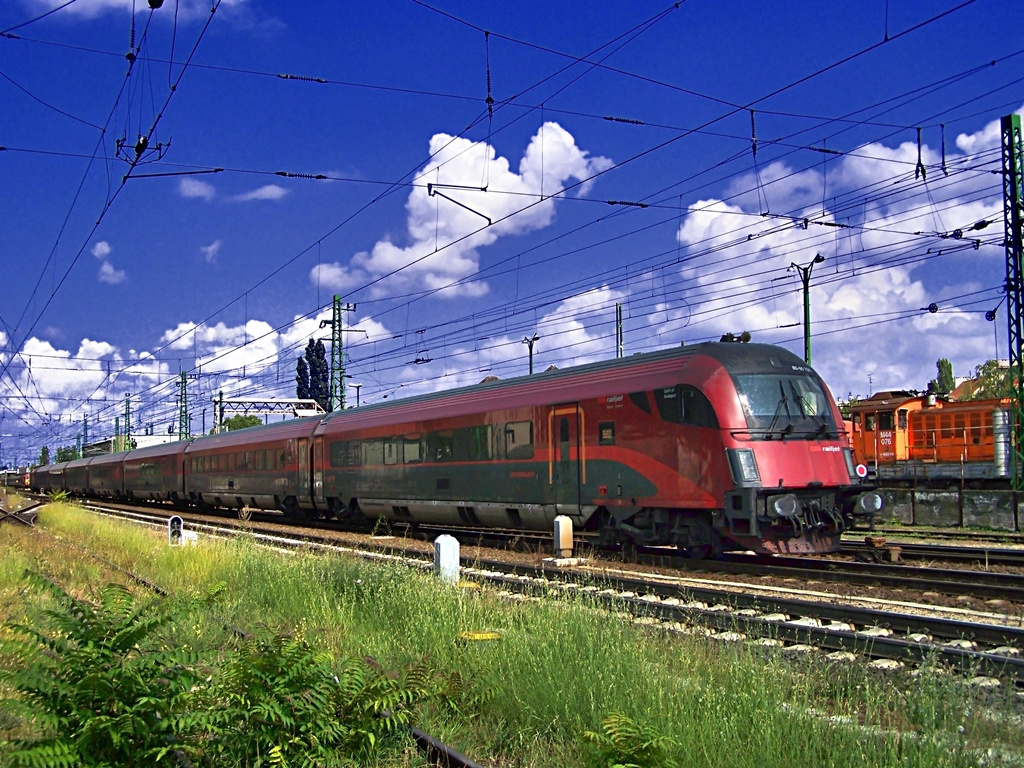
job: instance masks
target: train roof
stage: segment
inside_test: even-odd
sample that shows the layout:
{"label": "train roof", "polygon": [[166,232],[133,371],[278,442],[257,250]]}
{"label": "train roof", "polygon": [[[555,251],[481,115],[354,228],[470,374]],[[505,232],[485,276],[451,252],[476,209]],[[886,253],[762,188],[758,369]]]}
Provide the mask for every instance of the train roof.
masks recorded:
{"label": "train roof", "polygon": [[[389,415],[405,409],[414,414],[432,406],[446,407],[455,400],[469,413],[484,401],[492,403],[506,394],[534,393],[538,398],[546,399],[551,391],[572,384],[575,397],[599,396],[594,392],[588,392],[586,388],[597,388],[606,394],[611,383],[618,381],[625,387],[636,374],[656,376],[676,372],[691,359],[698,356],[712,359],[732,374],[740,374],[773,371],[812,371],[803,360],[788,350],[772,345],[743,343],[710,342],[635,355],[506,379],[486,381],[474,385],[438,391],[331,413],[323,417],[318,433],[335,422]],[[446,415],[460,415],[454,411]]]}

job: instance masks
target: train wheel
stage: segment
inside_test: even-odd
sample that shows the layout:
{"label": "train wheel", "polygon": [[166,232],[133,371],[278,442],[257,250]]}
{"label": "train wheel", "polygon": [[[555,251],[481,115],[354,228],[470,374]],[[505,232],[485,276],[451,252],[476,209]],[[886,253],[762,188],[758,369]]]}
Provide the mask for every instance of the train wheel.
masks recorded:
{"label": "train wheel", "polygon": [[632,538],[628,537],[621,542],[621,557],[624,563],[637,563],[637,546],[635,541]]}
{"label": "train wheel", "polygon": [[711,560],[716,559],[722,554],[722,544],[720,535],[717,530],[711,529],[711,541],[707,543],[695,546],[681,548],[681,550],[687,558],[698,560]]}

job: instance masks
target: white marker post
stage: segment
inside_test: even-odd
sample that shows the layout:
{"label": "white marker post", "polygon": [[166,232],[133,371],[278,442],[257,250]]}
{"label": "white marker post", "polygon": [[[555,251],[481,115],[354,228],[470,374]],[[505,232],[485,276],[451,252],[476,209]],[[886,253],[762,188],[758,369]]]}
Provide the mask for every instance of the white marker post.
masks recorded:
{"label": "white marker post", "polygon": [[571,518],[564,515],[560,515],[554,518],[554,536],[553,549],[555,558],[571,558],[573,554],[573,524]]}
{"label": "white marker post", "polygon": [[460,566],[460,546],[458,540],[448,534],[443,534],[434,541],[434,572],[442,581],[454,585],[458,583]]}

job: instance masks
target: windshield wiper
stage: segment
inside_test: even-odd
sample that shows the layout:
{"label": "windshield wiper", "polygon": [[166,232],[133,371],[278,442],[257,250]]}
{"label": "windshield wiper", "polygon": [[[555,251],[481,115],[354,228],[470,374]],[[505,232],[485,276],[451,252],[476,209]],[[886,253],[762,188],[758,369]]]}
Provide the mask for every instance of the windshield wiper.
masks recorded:
{"label": "windshield wiper", "polygon": [[[817,424],[816,428],[810,433],[813,437],[822,436],[830,437],[827,418],[824,413],[808,414],[805,409],[805,402],[796,390],[792,380],[789,384],[790,390],[799,404],[800,411],[803,418],[808,418]],[[834,437],[838,437],[837,433]]]}
{"label": "windshield wiper", "polygon": [[[770,440],[784,407],[787,418],[792,419],[787,396],[781,380],[779,382],[780,394],[780,398],[771,422],[765,431],[765,439]],[[786,427],[781,430],[780,434],[783,438],[793,430],[793,426],[790,422]]]}

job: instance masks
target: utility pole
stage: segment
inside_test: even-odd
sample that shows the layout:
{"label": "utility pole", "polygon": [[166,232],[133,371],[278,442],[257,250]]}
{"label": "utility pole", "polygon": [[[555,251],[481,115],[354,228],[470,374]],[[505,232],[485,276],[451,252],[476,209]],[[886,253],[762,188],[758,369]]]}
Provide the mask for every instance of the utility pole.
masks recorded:
{"label": "utility pole", "polygon": [[818,253],[807,265],[803,266],[791,263],[790,267],[797,270],[801,278],[803,288],[804,328],[804,358],[807,365],[811,365],[811,333],[810,326],[811,322],[810,295],[809,291],[811,274],[815,264],[824,262],[825,258]]}
{"label": "utility pole", "polygon": [[131,393],[126,393],[125,396],[124,433],[124,450],[131,450],[131,406],[130,401]]}
{"label": "utility pole", "polygon": [[189,436],[188,424],[187,385],[187,375],[185,371],[181,371],[179,381],[179,394],[178,401],[179,405],[178,424],[178,441],[187,440]]}
{"label": "utility pole", "polygon": [[1009,374],[1013,389],[1011,401],[1011,447],[1012,459],[1011,480],[1014,491],[1024,490],[1024,383],[1022,377],[1024,322],[1022,318],[1022,300],[1024,273],[1024,179],[1024,143],[1022,139],[1021,116],[1014,114],[1001,118],[1003,191],[1004,195],[1004,239],[1005,247],[1009,361]]}
{"label": "utility pole", "polygon": [[218,434],[220,434],[220,429],[224,422],[224,390],[217,390],[217,398],[213,401],[218,405],[214,410],[214,421],[216,422],[213,426],[214,431]]}
{"label": "utility pole", "polygon": [[540,338],[536,333],[532,338],[528,337],[524,337],[523,343],[528,345],[529,353],[529,374],[533,375],[533,361],[534,345]]}
{"label": "utility pole", "polygon": [[347,330],[343,328],[342,312],[355,312],[356,304],[342,304],[340,295],[333,295],[332,319],[321,321],[320,325],[321,329],[329,324],[332,328],[331,341],[331,358],[328,411],[343,410],[345,401],[343,334]]}
{"label": "utility pole", "polygon": [[616,358],[622,358],[624,354],[623,321],[622,314],[622,308],[621,303],[616,302]]}

